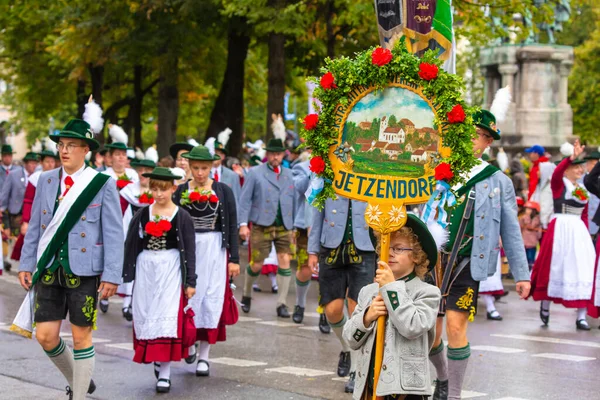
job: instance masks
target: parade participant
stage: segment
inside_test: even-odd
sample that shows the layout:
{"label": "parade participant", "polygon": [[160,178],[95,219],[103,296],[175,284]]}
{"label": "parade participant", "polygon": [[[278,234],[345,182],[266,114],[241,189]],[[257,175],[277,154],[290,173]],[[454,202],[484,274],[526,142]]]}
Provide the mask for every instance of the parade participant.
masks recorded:
{"label": "parade participant", "polygon": [[[598,234],[599,228],[598,224],[594,222],[594,218],[598,212],[599,207],[600,203],[600,199],[594,194],[590,192],[590,197],[588,207],[588,225],[590,234],[595,242],[596,235]],[[585,178],[593,169],[600,159],[600,151],[592,151],[584,157],[585,162],[586,160],[584,178],[580,183],[584,182]]]}
{"label": "parade participant", "polygon": [[15,169],[20,169],[20,167],[15,166],[13,163],[13,155],[14,153],[11,145],[3,144],[0,151],[1,153],[0,176],[0,191],[5,181],[11,172]]}
{"label": "parade participant", "polygon": [[[224,306],[232,297],[228,281],[239,275],[238,230],[236,204],[233,193],[227,185],[211,180],[210,175],[213,162],[217,156],[213,156],[205,146],[196,146],[189,152],[181,155],[188,160],[193,179],[185,184],[180,185],[174,195],[175,202],[191,215],[195,232],[196,254],[196,273],[198,277],[197,293],[189,301],[195,313],[196,338],[198,342],[198,361],[196,371],[196,376],[209,376],[209,351],[212,344],[226,340],[226,332],[225,321],[229,320],[230,307]],[[194,354],[195,349],[193,345],[189,350],[189,356],[185,361],[192,364],[196,358]]]}
{"label": "parade participant", "polygon": [[158,167],[149,172],[142,172],[142,179],[148,179],[154,203],[134,215],[128,230],[125,247],[128,251],[123,268],[124,283],[133,283],[134,308],[133,313],[134,339],[134,353],[133,361],[137,363],[154,363],[158,369],[156,388],[157,393],[166,393],[170,391],[171,384],[170,377],[171,363],[179,361],[187,356],[188,349],[184,346],[182,338],[184,318],[184,308],[187,304],[187,300],[194,296],[196,284],[196,250],[194,236],[194,223],[187,212],[173,203],[172,196],[176,189],[174,181],[183,177],[172,174],[169,168]]}
{"label": "parade participant", "polygon": [[587,228],[587,207],[589,195],[586,189],[577,182],[583,176],[583,165],[586,161],[577,159],[584,149],[577,140],[574,145],[573,154],[563,159],[552,174],[551,185],[554,201],[554,216],[549,225],[532,272],[532,296],[535,301],[540,301],[540,318],[546,326],[549,321],[550,302],[562,304],[565,308],[577,308],[576,326],[577,330],[589,330],[590,328],[586,320],[587,307],[592,297],[592,290],[594,285],[595,257],[594,247]]}
{"label": "parade participant", "polygon": [[535,145],[531,147],[524,150],[529,154],[529,158],[532,163],[529,173],[529,187],[527,197],[528,200],[531,200],[538,186],[540,178],[540,164],[542,163],[549,162],[549,160],[545,155],[545,148],[539,145]]}
{"label": "parade participant", "polygon": [[[375,331],[380,328],[377,319],[381,316],[387,316],[383,358],[385,361],[376,386],[376,396],[385,400],[401,399],[426,399],[431,393],[429,365],[426,355],[433,344],[435,336],[436,317],[441,296],[438,288],[422,281],[430,266],[437,264],[438,252],[436,242],[426,226],[416,215],[408,214],[406,225],[398,231],[391,233],[390,241],[389,262],[379,261],[381,268],[376,271],[375,283],[371,283],[360,290],[357,305],[351,317],[344,327],[343,336],[358,358],[356,363],[358,375],[353,396],[355,400],[363,399],[363,392],[369,398],[373,397],[375,356]],[[398,355],[410,354],[410,362]]]}
{"label": "parade participant", "polygon": [[[112,139],[112,143],[105,146],[108,150],[112,162],[112,166],[107,168],[103,173],[113,178],[116,182],[116,186],[119,192],[129,185],[139,181],[139,177],[136,171],[127,166],[129,162],[127,156],[128,146],[127,148],[128,136],[122,128],[114,124],[109,124],[109,134]],[[100,310],[104,313],[108,312],[109,306],[108,299],[101,299],[99,304]],[[127,208],[127,201],[120,199],[121,209],[124,215]]]}
{"label": "parade participant", "polygon": [[[123,261],[122,221],[117,190],[108,177],[85,166],[85,155],[99,146],[93,132],[101,131],[102,123],[92,121],[93,130],[88,122],[76,119],[70,121],[59,133],[50,136],[53,141],[57,142],[63,168],[44,172],[39,179],[21,259],[19,277],[21,285],[27,290],[35,288],[34,320],[37,340],[51,360],[65,377],[69,385],[67,393],[76,400],[84,400],[86,392],[92,393],[95,387],[91,381],[95,360],[92,332],[96,325],[96,309],[98,297],[107,299],[114,294],[121,280]],[[74,348],[73,353],[60,336],[62,321],[68,312]],[[88,115],[91,107],[88,103],[84,117]]]}
{"label": "parade participant", "polygon": [[107,149],[103,149],[94,153],[94,166],[98,172],[102,172],[107,169],[106,168],[105,161],[105,156],[107,152]]}
{"label": "parade participant", "polygon": [[525,175],[523,166],[520,160],[514,157],[510,164],[510,170],[511,178],[515,192],[516,196],[524,199],[527,197],[528,187],[526,175]]}
{"label": "parade participant", "polygon": [[541,236],[541,224],[539,216],[540,209],[540,205],[535,202],[529,201],[524,204],[524,210],[523,214],[519,216],[519,221],[529,267],[530,272],[531,271],[536,259],[537,248],[540,242]]}
{"label": "parade participant", "polygon": [[[447,266],[443,260],[442,268],[452,268],[456,277],[443,302],[446,313],[446,330],[448,337],[447,357],[443,354],[444,347],[441,337],[442,332],[443,316],[438,317],[434,347],[430,353],[430,359],[436,368],[437,376],[436,388],[433,399],[460,399],[463,382],[470,355],[470,348],[467,336],[468,321],[473,319],[477,311],[477,298],[480,281],[487,279],[497,268],[498,243],[501,238],[511,271],[516,281],[516,290],[522,300],[528,297],[530,288],[529,275],[524,246],[518,221],[516,200],[511,180],[499,170],[481,159],[478,165],[472,168],[465,177],[466,184],[454,188],[458,198],[465,197],[460,205],[453,210],[450,219],[450,240],[446,247],[448,253],[457,252],[456,264]],[[500,133],[496,126],[496,117],[490,111],[482,110],[474,115],[477,134],[473,140],[474,156],[480,159],[484,150],[496,140],[500,140]],[[462,221],[468,221],[464,238],[455,238]],[[473,205],[471,215],[464,215],[468,203]]]}
{"label": "parade participant", "polygon": [[502,261],[500,251],[497,258],[498,259],[497,263],[496,272],[491,276],[480,282],[479,293],[479,297],[483,300],[486,305],[487,313],[486,318],[489,320],[502,321],[503,319],[502,315],[496,310],[495,304],[496,296],[504,296],[504,288],[502,282]]}
{"label": "parade participant", "polygon": [[186,175],[182,179],[175,183],[181,184],[186,182],[192,179],[191,172],[189,167],[189,163],[187,159],[182,157],[182,154],[186,153],[190,151],[195,147],[193,144],[185,142],[176,142],[169,147],[169,153],[175,163],[175,164],[169,167],[175,167],[180,168],[184,170]]}
{"label": "parade participant", "polygon": [[308,265],[315,273],[318,266],[320,301],[324,308],[329,324],[341,343],[342,347],[338,363],[337,373],[339,377],[350,376],[345,388],[346,392],[351,393],[354,387],[356,355],[351,356],[350,348],[342,335],[343,327],[347,320],[344,311],[344,304],[347,299],[348,314],[352,315],[356,306],[360,290],[373,282],[376,266],[376,255],[371,233],[364,216],[367,203],[339,197],[336,201],[328,198],[322,211],[313,210],[312,226],[308,241]]}
{"label": "parade participant", "polygon": [[[600,277],[598,265],[600,258],[600,240],[596,240],[595,247],[596,251],[595,270],[594,274],[595,278],[594,285],[592,292],[592,300],[588,305],[588,315],[593,318],[600,318],[600,294]],[[589,173],[584,178],[584,183],[587,190],[592,194],[596,196],[600,196],[600,163],[596,163]],[[600,211],[597,211],[592,219],[596,225],[600,225]]]}
{"label": "parade participant", "polygon": [[[263,261],[263,265],[261,271],[261,275],[269,278],[271,287],[271,291],[274,295],[278,293],[277,276],[277,271],[279,267],[277,257],[277,253],[274,245],[272,245],[271,250],[267,258]],[[262,292],[260,286],[256,280],[252,286],[253,292]],[[248,260],[251,262],[251,259]]]}
{"label": "parade participant", "polygon": [[[290,262],[291,246],[291,237],[295,212],[294,207],[294,200],[295,194],[292,174],[290,170],[281,167],[285,149],[281,139],[271,139],[267,146],[267,163],[249,170],[246,176],[239,203],[239,209],[238,214],[240,226],[239,234],[242,240],[250,240],[252,249],[251,257],[252,263],[247,267],[242,302],[242,310],[246,313],[250,312],[252,284],[260,274],[264,260],[268,255],[273,242],[276,248],[279,267],[277,275],[277,281],[279,292],[276,309],[278,317],[289,319],[290,315],[286,304],[291,277]],[[249,222],[253,223],[251,232],[248,226]]]}
{"label": "parade participant", "polygon": [[11,173],[5,181],[0,194],[0,213],[4,214],[8,214],[10,234],[15,237],[19,235],[22,222],[22,212],[24,201],[25,191],[27,187],[29,177],[35,172],[39,164],[39,159],[38,154],[32,152],[28,152],[23,159],[24,167],[17,172]]}
{"label": "parade participant", "polygon": [[112,158],[110,152],[105,148],[99,151],[99,152],[103,157],[103,165],[98,168],[97,169],[98,172],[102,172],[106,171],[107,168],[112,167]]}
{"label": "parade participant", "polygon": [[35,195],[37,185],[41,173],[55,169],[57,161],[58,155],[52,151],[48,150],[44,150],[39,153],[41,160],[42,169],[35,172],[29,176],[27,185],[24,196],[22,215],[22,223],[20,228],[20,232],[11,255],[11,259],[18,261],[20,260],[22,248],[24,241],[24,235],[26,234],[31,215],[31,209]]}
{"label": "parade participant", "polygon": [[209,138],[205,145],[209,150],[211,154],[216,155],[211,172],[211,179],[217,182],[221,182],[227,185],[233,192],[236,202],[238,202],[240,197],[241,191],[240,179],[238,175],[230,169],[223,165],[227,155],[226,145],[232,131],[228,128],[218,134],[218,141],[213,138]]}
{"label": "parade participant", "polygon": [[[124,234],[126,239],[130,222],[138,210],[155,203],[150,188],[150,178],[142,176],[152,172],[156,166],[156,162],[158,159],[158,155],[154,147],[150,147],[144,156],[144,159],[132,162],[132,167],[134,167],[139,177],[139,181],[128,185],[120,190],[121,205],[126,207],[123,217]],[[124,282],[118,289],[117,294],[123,297],[122,313],[124,318],[128,321],[132,321],[132,314],[131,310],[133,282]]]}

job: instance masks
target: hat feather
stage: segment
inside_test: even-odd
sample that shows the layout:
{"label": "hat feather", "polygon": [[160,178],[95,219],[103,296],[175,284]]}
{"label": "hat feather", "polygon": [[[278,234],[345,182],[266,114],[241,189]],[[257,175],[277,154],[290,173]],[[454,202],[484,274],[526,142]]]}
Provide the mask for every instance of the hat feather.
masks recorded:
{"label": "hat feather", "polygon": [[48,137],[44,137],[43,141],[43,145],[46,150],[50,151],[55,154],[57,154],[57,144]]}
{"label": "hat feather", "polygon": [[42,144],[39,140],[35,140],[37,141],[31,146],[31,151],[36,153],[40,153],[42,150]]}
{"label": "hat feather", "polygon": [[432,236],[436,244],[438,251],[440,251],[447,242],[449,238],[449,232],[443,227],[438,223],[433,221],[427,224],[428,229]]}
{"label": "hat feather", "polygon": [[139,160],[144,160],[145,158],[145,156],[141,149],[138,147],[136,147],[135,154],[135,158]]}
{"label": "hat feather", "polygon": [[571,143],[567,142],[563,143],[560,148],[560,152],[564,157],[568,157],[574,154],[574,147]]}
{"label": "hat feather", "polygon": [[175,168],[169,168],[169,169],[173,175],[180,176],[185,178],[186,176],[186,174],[184,170],[178,167],[173,167]]}
{"label": "hat feather", "polygon": [[508,170],[509,166],[509,162],[508,157],[503,148],[499,148],[496,158],[498,165],[502,171],[504,171]]}
{"label": "hat feather", "polygon": [[273,135],[275,139],[279,139],[283,142],[285,142],[287,135],[285,125],[281,116],[282,115],[277,115],[273,114],[272,116],[273,120],[271,127],[273,132]]}
{"label": "hat feather", "polygon": [[200,145],[194,138],[192,138],[188,139],[187,143],[193,146],[196,147]]}
{"label": "hat feather", "polygon": [[227,144],[229,140],[232,133],[232,131],[228,126],[226,129],[220,132],[217,136],[218,142],[222,144],[222,145],[224,148]]}
{"label": "hat feather", "polygon": [[256,151],[257,151],[262,148],[262,147],[264,143],[261,139],[259,139],[253,143],[251,142],[247,142],[246,145],[248,147]]}
{"label": "hat feather", "polygon": [[85,160],[88,161],[90,161],[92,154],[92,153],[90,150],[85,156]]}
{"label": "hat feather", "polygon": [[504,121],[506,117],[512,98],[510,88],[510,86],[505,86],[507,87],[502,88],[497,91],[491,106],[490,111],[495,117],[497,123]]}
{"label": "hat feather", "polygon": [[135,159],[136,157],[136,152],[132,149],[127,149],[126,153],[128,158],[131,159]]}
{"label": "hat feather", "polygon": [[145,159],[148,160],[152,161],[156,163],[159,161],[159,157],[155,145],[153,145],[147,149],[145,155]]}
{"label": "hat feather", "polygon": [[109,135],[112,139],[113,144],[114,143],[118,142],[123,143],[126,145],[128,144],[128,136],[123,129],[119,126],[115,124],[109,124]]}
{"label": "hat feather", "polygon": [[102,131],[104,123],[104,119],[102,117],[103,112],[100,106],[94,101],[91,95],[88,102],[85,106],[85,110],[83,114],[83,120],[87,122],[90,126],[93,132],[96,134],[100,133]]}
{"label": "hat feather", "polygon": [[216,155],[215,154],[215,143],[216,139],[213,137],[209,137],[205,143],[205,148],[206,146],[212,156]]}

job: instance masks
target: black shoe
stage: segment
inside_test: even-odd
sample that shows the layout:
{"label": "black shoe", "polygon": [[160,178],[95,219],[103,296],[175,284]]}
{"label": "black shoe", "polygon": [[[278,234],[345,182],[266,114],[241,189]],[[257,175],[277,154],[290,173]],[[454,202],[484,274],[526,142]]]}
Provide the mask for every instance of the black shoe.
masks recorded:
{"label": "black shoe", "polygon": [[256,292],[262,292],[262,289],[261,288],[257,286],[253,286],[253,291]]}
{"label": "black shoe", "polygon": [[355,372],[351,372],[349,375],[349,380],[346,382],[344,391],[346,392],[344,393],[352,393],[354,392],[355,380]]}
{"label": "black shoe", "polygon": [[278,287],[277,285],[273,285],[271,290],[273,294],[277,294],[278,292]]}
{"label": "black shoe", "polygon": [[160,365],[160,363],[156,362],[153,363],[154,374],[156,379],[158,379],[159,375]]}
{"label": "black shoe", "polygon": [[[543,322],[544,326],[548,326],[549,318],[549,310],[544,310],[542,306],[542,304],[540,304],[540,313],[539,313],[541,321]],[[544,312],[548,314],[544,316]]]}
{"label": "black shoe", "polygon": [[337,370],[337,375],[340,377],[345,377],[349,375],[351,363],[351,357],[350,352],[343,352],[343,350],[340,354],[339,359]]}
{"label": "black shoe", "polygon": [[302,323],[303,321],[305,308],[296,305],[295,308],[293,315],[293,321],[298,324]]}
{"label": "black shoe", "polygon": [[189,356],[185,358],[185,362],[188,364],[192,364],[196,361],[197,355],[198,345],[196,342],[194,346],[195,347],[195,351],[194,354],[190,355],[187,355]]}
{"label": "black shoe", "polygon": [[10,272],[12,267],[12,264],[7,262],[4,263],[4,269],[7,271],[5,272]]}
{"label": "black shoe", "polygon": [[319,330],[324,334],[328,334],[331,332],[331,328],[328,323],[326,317],[324,313],[320,315],[319,324]]}
{"label": "black shoe", "polygon": [[131,308],[129,307],[125,307],[127,308],[123,308],[122,312],[125,319],[130,322],[132,321],[132,315]]}
{"label": "black shoe", "polygon": [[432,400],[447,400],[448,396],[448,380],[443,381],[437,380],[435,382],[435,390],[433,395]]}
{"label": "black shoe", "polygon": [[290,318],[290,315],[288,309],[286,305],[282,304],[283,305],[278,306],[276,310],[277,312],[277,316],[281,318]]}
{"label": "black shoe", "polygon": [[90,380],[90,385],[89,385],[87,393],[89,394],[93,394],[95,392],[96,388],[96,386],[93,380]]}
{"label": "black shoe", "polygon": [[251,297],[249,297],[243,296],[241,302],[242,303],[241,308],[244,313],[249,313],[251,306]]}
{"label": "black shoe", "polygon": [[102,300],[100,300],[99,305],[99,307],[102,312],[102,313],[106,313],[108,311],[109,305],[108,301]]}
{"label": "black shoe", "polygon": [[72,400],[73,398],[73,393],[71,388],[69,387],[71,386],[66,386],[65,391],[66,389],[66,395],[67,395],[69,400]]}
{"label": "black shoe", "polygon": [[488,320],[501,321],[503,320],[503,318],[496,310],[495,314],[494,312],[487,312],[487,318]]}
{"label": "black shoe", "polygon": [[576,326],[577,330],[589,331],[590,330],[590,326],[589,325],[585,319],[581,319],[576,321]]}
{"label": "black shoe", "polygon": [[[157,393],[169,393],[171,385],[170,379],[158,379],[156,390]],[[158,386],[159,381],[160,382],[165,382],[169,385],[167,386]]]}
{"label": "black shoe", "polygon": [[499,295],[494,295],[495,300],[497,301],[501,299],[503,297],[507,296],[509,293],[510,292],[505,290],[504,289],[503,294]]}
{"label": "black shoe", "polygon": [[210,375],[210,368],[209,363],[205,360],[200,359],[198,362],[197,366],[201,365],[199,364],[201,363],[206,364],[207,368],[207,370],[205,371],[199,371],[197,367],[196,372],[196,376],[201,377],[206,377]]}

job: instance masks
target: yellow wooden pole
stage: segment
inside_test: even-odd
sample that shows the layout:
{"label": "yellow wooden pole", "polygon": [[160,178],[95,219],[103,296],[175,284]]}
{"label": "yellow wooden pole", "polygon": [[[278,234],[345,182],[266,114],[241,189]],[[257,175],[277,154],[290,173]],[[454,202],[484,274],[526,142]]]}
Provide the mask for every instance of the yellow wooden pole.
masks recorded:
{"label": "yellow wooden pole", "polygon": [[[374,378],[373,391],[373,399],[377,400],[376,390],[383,362],[383,355],[385,334],[386,318],[385,316],[380,316],[377,321],[376,345],[375,350]],[[387,263],[389,260],[390,238],[390,233],[381,234],[380,245],[380,260]]]}

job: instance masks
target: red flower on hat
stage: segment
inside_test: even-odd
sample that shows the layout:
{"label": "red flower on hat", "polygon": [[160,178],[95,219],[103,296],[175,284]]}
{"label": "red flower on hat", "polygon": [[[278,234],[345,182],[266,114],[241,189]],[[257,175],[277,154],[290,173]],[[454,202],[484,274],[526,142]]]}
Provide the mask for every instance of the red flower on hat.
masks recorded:
{"label": "red flower on hat", "polygon": [[332,73],[328,72],[322,76],[320,80],[320,85],[322,88],[327,90],[337,88],[337,85],[334,83],[335,79]]}
{"label": "red flower on hat", "polygon": [[435,169],[435,179],[439,181],[443,180],[448,182],[454,177],[454,173],[452,171],[450,164],[446,163],[440,163]]}
{"label": "red flower on hat", "polygon": [[439,70],[437,65],[428,63],[421,63],[419,67],[419,76],[423,79],[429,81],[434,79],[437,78]]}
{"label": "red flower on hat", "polygon": [[325,169],[325,163],[322,157],[320,156],[314,156],[310,161],[309,169],[313,172],[317,174],[321,174]]}
{"label": "red flower on hat", "polygon": [[189,193],[189,200],[192,202],[196,202],[200,201],[200,197],[201,197],[200,193],[196,191],[191,191],[193,192]]}
{"label": "red flower on hat", "polygon": [[452,109],[447,115],[448,122],[453,124],[456,123],[463,123],[466,117],[465,112],[463,108],[460,104],[457,105],[455,105]]}
{"label": "red flower on hat", "polygon": [[305,118],[303,122],[304,124],[304,128],[307,130],[312,130],[317,127],[318,121],[319,119],[318,114],[308,114]]}
{"label": "red flower on hat", "polygon": [[389,49],[385,49],[381,47],[377,47],[372,53],[371,56],[372,60],[372,64],[376,65],[380,67],[385,65],[387,64],[392,60],[393,56],[390,50]]}
{"label": "red flower on hat", "polygon": [[218,197],[214,194],[212,194],[208,199],[209,202],[212,203],[217,203],[219,201]]}

